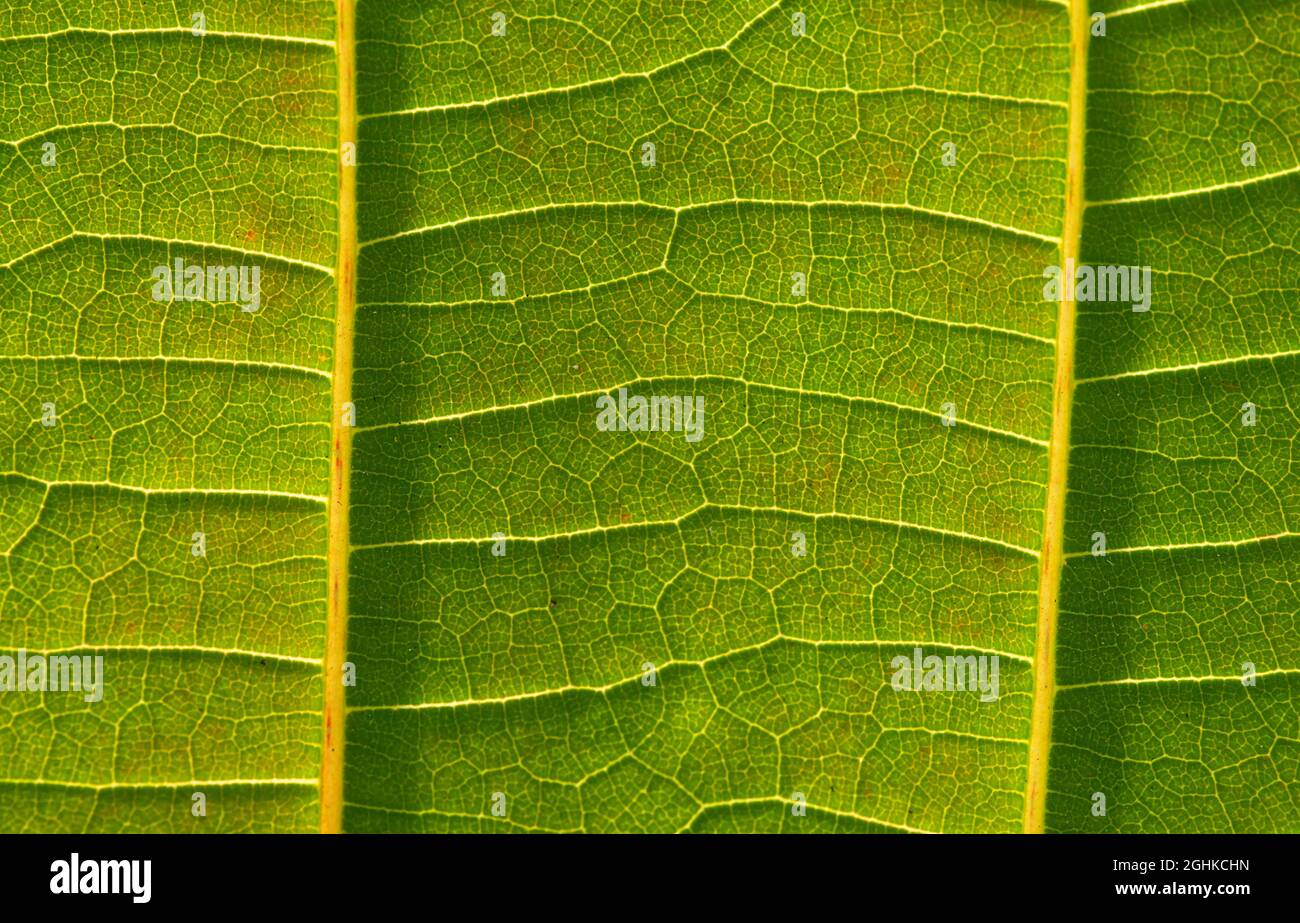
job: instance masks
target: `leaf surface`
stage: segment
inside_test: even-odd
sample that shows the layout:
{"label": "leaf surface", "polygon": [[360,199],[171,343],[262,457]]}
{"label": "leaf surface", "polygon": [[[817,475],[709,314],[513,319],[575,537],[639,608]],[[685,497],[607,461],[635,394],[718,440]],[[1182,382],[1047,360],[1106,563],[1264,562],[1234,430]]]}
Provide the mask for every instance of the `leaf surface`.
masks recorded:
{"label": "leaf surface", "polygon": [[[1299,18],[1282,0],[1097,3],[1107,34],[1088,38],[1087,10],[1045,0],[680,3],[514,2],[493,36],[494,5],[383,0],[345,6],[341,29],[332,3],[206,3],[206,36],[161,3],[76,11],[52,2],[0,5],[5,134],[0,140],[0,379],[9,470],[0,482],[0,648],[104,655],[104,701],[53,693],[0,695],[0,830],[309,830],[369,831],[1300,831],[1295,433]],[[185,262],[260,265],[264,306],[151,300],[152,267]],[[1121,302],[1045,301],[1043,270],[1069,256],[1085,264],[1152,267],[1151,310]],[[627,393],[703,397],[705,433],[600,431],[596,401]],[[914,653],[999,659],[999,694],[896,692],[892,662]],[[338,145],[354,139],[359,165],[339,167]],[[345,656],[358,681],[332,699]],[[340,396],[356,404],[356,428],[341,426]]]}
{"label": "leaf surface", "polygon": [[[208,35],[195,37],[169,4],[0,3],[0,57],[5,117],[0,128],[0,390],[0,551],[0,646],[5,654],[103,656],[103,700],[89,703],[77,692],[0,693],[0,829],[7,831],[311,830],[317,826],[321,727],[320,660],[325,638],[326,518],[334,260],[335,94],[332,3],[246,3],[205,3]],[[186,265],[260,266],[263,310],[247,314],[236,304],[152,300],[153,268]],[[207,817],[192,814],[194,792],[208,797]],[[197,532],[206,534],[206,557],[190,553]],[[45,404],[54,404],[55,426],[41,423]],[[46,143],[54,145],[54,165],[42,164]]]}

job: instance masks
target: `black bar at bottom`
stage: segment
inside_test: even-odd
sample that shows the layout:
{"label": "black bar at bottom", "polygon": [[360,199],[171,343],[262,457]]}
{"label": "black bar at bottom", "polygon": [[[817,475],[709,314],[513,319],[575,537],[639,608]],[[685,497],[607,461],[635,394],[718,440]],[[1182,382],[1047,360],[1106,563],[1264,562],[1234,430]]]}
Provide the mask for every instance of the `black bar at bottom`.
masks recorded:
{"label": "black bar at bottom", "polygon": [[1193,903],[1226,914],[1259,898],[1274,902],[1296,891],[1290,856],[1295,837],[1162,835],[1156,836],[714,837],[176,836],[0,836],[0,886],[11,913],[26,905],[111,907],[120,912],[249,910],[400,912],[402,907],[471,911],[475,902],[489,913],[582,910],[601,915],[652,915],[750,907],[770,913],[782,905],[821,915],[846,899],[865,912],[900,911],[976,912],[973,901],[988,901],[988,912],[1006,912],[1007,901],[1042,900],[1044,909],[1126,905],[1187,910]]}

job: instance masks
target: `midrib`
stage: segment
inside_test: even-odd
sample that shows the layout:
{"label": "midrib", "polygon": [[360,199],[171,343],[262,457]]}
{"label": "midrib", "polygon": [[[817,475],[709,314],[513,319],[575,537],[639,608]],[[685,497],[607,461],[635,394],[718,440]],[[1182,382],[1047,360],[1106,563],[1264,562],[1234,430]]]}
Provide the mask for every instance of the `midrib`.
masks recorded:
{"label": "midrib", "polygon": [[[1063,285],[1058,315],[1052,425],[1048,453],[1048,478],[1041,550],[1037,626],[1034,663],[1034,691],[1022,830],[1027,833],[1044,833],[1051,728],[1055,694],[1055,652],[1062,565],[1071,414],[1074,388],[1076,308],[1072,280]],[[1060,249],[1061,270],[1078,262],[1084,206],[1083,169],[1090,13],[1083,0],[1069,0],[1070,52],[1065,210]]]}
{"label": "midrib", "polygon": [[342,825],[345,694],[343,668],[346,652],[350,469],[353,428],[343,425],[342,406],[351,400],[357,249],[356,200],[356,168],[343,163],[342,145],[356,142],[357,115],[355,77],[355,0],[338,0],[336,41],[338,96],[338,144],[339,150],[337,294],[333,364],[330,489],[328,515],[327,590],[327,631],[323,678],[325,684],[320,791],[321,807],[320,832],[340,833]]}

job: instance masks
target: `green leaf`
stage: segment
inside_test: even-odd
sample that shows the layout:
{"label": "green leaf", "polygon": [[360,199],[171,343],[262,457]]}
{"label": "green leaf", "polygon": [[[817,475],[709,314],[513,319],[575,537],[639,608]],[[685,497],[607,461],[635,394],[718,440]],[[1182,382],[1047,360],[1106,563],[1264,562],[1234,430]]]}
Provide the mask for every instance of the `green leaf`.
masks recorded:
{"label": "green leaf", "polygon": [[[0,478],[0,654],[103,656],[103,699],[53,691],[0,693],[0,831],[1300,831],[1300,493],[1296,486],[1300,15],[1283,0],[1101,0],[818,0],[457,2],[206,2],[203,36],[169,4],[27,3],[0,6],[0,223],[0,435],[9,465]],[[1151,268],[1150,310],[1122,301],[1044,300],[1044,268],[1064,263]],[[703,434],[601,430],[597,399],[620,393],[703,399]],[[260,267],[261,300],[154,300],[154,266]],[[922,654],[998,659],[998,693],[896,690],[895,673]]]}
{"label": "green leaf", "polygon": [[[169,5],[44,2],[0,5],[0,71],[5,114],[0,152],[0,394],[0,551],[0,644],[5,655],[103,656],[102,701],[74,692],[0,692],[0,829],[7,831],[309,830],[318,825],[322,666],[325,635],[326,528],[335,251],[335,57],[331,3],[205,2],[208,34],[199,39]],[[236,303],[154,302],[152,268],[178,259],[189,265],[260,266],[262,309],[250,314]],[[196,791],[207,796],[207,817],[192,814]],[[205,534],[206,558],[190,553],[197,532]],[[54,426],[42,425],[44,404],[54,404]]]}

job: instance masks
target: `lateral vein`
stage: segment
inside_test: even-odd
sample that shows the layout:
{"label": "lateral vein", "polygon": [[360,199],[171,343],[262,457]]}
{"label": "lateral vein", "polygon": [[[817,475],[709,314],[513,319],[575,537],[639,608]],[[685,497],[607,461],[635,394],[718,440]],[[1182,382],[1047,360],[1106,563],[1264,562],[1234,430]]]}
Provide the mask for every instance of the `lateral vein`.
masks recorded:
{"label": "lateral vein", "polygon": [[81,34],[109,36],[107,37],[142,35],[163,35],[167,34],[188,35],[198,38],[234,38],[293,44],[306,44],[333,47],[335,43],[329,40],[299,36],[275,35],[232,31],[205,30],[201,36],[193,36],[192,27],[180,26],[167,28],[105,29],[82,27],[73,27],[46,33],[15,35],[0,37],[0,43],[43,40],[57,37]]}
{"label": "lateral vein", "polygon": [[[761,382],[755,382],[733,376],[711,375],[679,376],[670,375],[643,378],[621,383],[612,387],[581,392],[550,395],[506,405],[496,405],[426,418],[396,421],[357,428],[363,431],[371,431],[433,424],[503,412],[517,411],[558,402],[594,397],[656,381],[663,382],[681,380],[735,382],[747,388],[841,401],[867,403],[903,412],[939,418],[944,417],[941,413],[927,408],[903,404],[869,395],[853,395],[800,388]],[[955,421],[963,426],[989,434],[1041,447],[1047,447],[1047,441],[1024,434],[961,418]]]}
{"label": "lateral vein", "polygon": [[86,643],[68,647],[55,649],[23,648],[27,653],[48,656],[66,655],[78,652],[92,653],[97,652],[109,652],[127,654],[195,654],[203,656],[237,657],[260,660],[272,660],[285,663],[319,666],[322,660],[314,658],[241,649],[231,649],[198,645],[134,645]]}
{"label": "lateral vein", "polygon": [[[842,512],[811,512],[779,507],[757,507],[738,504],[722,504],[706,502],[672,520],[654,520],[607,526],[601,525],[569,532],[537,535],[505,535],[505,541],[541,542],[657,526],[676,526],[706,510],[713,509],[727,511],[767,513],[795,516],[811,519],[838,519],[876,524],[900,529],[913,530],[939,536],[995,546],[1029,557],[1039,558],[1037,550],[983,535],[906,521]],[[351,551],[361,551],[422,545],[457,544],[482,544],[500,540],[492,537],[447,537],[443,538],[419,538],[351,545]]]}
{"label": "lateral vein", "polygon": [[[1107,548],[1105,557],[1117,554],[1130,554],[1202,549],[1219,549],[1240,547],[1300,537],[1300,532],[1280,532],[1272,534],[1233,540],[1183,543],[1173,544]],[[1065,557],[1069,560],[1091,557],[1103,557],[1099,555],[1094,555],[1089,551],[1067,553]]]}
{"label": "lateral vein", "polygon": [[1250,354],[1165,367],[1142,369],[1077,379],[1077,385],[1170,373],[1195,370],[1255,361],[1269,361],[1300,356],[1300,350],[1285,350],[1277,353],[1267,354]]}
{"label": "lateral vein", "polygon": [[887,202],[856,200],[833,200],[809,201],[745,198],[732,198],[673,206],[637,200],[590,202],[556,202],[495,213],[474,214],[444,222],[407,229],[361,242],[361,249],[401,238],[445,230],[468,224],[546,213],[551,211],[606,208],[644,208],[680,214],[684,212],[717,207],[750,205],[797,208],[871,208],[887,211],[903,211],[967,223],[1049,243],[1060,244],[1060,238],[1023,228],[969,215],[901,202]]}
{"label": "lateral vein", "polygon": [[60,480],[51,480],[16,471],[0,473],[0,477],[14,477],[51,487],[72,487],[101,488],[138,493],[145,495],[176,496],[188,495],[272,498],[308,501],[318,503],[326,503],[327,497],[287,491],[252,489],[179,487],[175,488],[155,488],[110,481]]}
{"label": "lateral vein", "polygon": [[[760,650],[782,643],[832,648],[873,647],[883,648],[927,646],[994,656],[1030,664],[1031,658],[1020,654],[949,642],[904,639],[818,640],[779,634],[765,641],[695,660],[672,660],[656,665],[658,671],[682,667],[702,667],[735,656]],[[642,679],[639,673],[599,685],[570,685],[486,698],[353,706],[348,708],[349,713],[380,711],[425,710],[464,707],[494,706],[576,692],[603,694]],[[883,730],[903,732],[945,733],[943,729],[896,727]],[[970,735],[997,742],[1024,745],[1024,740]]]}
{"label": "lateral vein", "polygon": [[[1169,677],[1147,677],[1115,679],[1057,686],[1058,692],[1100,687],[1130,685],[1141,685],[1167,683],[1242,682],[1243,674],[1224,676],[1220,675]],[[1279,668],[1254,673],[1253,677],[1300,675],[1300,668]]]}
{"label": "lateral vein", "polygon": [[1202,187],[1165,193],[1145,195],[1107,200],[1090,201],[1086,205],[1094,207],[1119,205],[1145,202],[1173,200],[1235,188],[1245,188],[1294,174],[1300,173],[1300,164],[1286,169],[1252,177],[1246,180],[1229,182]]}

